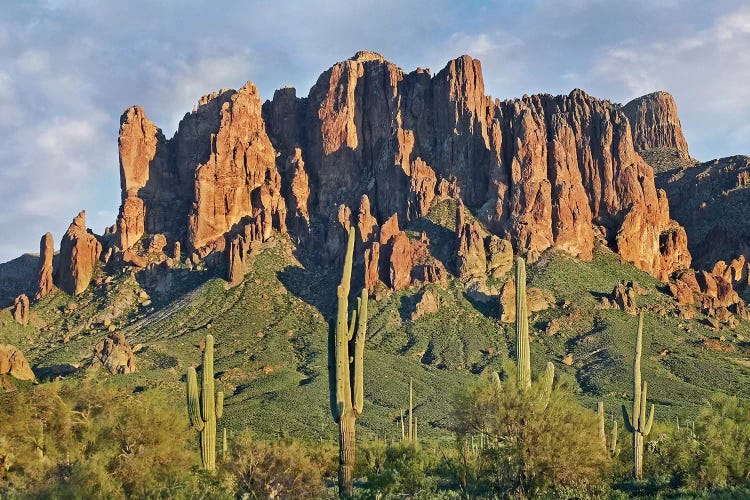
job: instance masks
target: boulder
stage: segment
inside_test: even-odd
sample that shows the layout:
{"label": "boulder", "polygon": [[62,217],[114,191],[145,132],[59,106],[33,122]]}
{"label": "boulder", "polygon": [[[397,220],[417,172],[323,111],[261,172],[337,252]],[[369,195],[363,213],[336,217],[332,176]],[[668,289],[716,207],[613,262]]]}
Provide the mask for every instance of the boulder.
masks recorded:
{"label": "boulder", "polygon": [[415,308],[410,317],[411,320],[414,321],[428,314],[433,314],[439,311],[440,304],[439,297],[429,290],[425,290],[422,294],[418,302],[416,303]]}
{"label": "boulder", "polygon": [[34,374],[25,357],[21,351],[14,346],[9,344],[0,344],[0,376],[9,375],[18,380],[31,380],[35,379]]}
{"label": "boulder", "polygon": [[135,355],[130,345],[123,334],[119,332],[113,332],[100,342],[95,345],[92,360],[92,366],[96,367],[101,366],[107,369],[110,374],[128,374],[136,371]]}

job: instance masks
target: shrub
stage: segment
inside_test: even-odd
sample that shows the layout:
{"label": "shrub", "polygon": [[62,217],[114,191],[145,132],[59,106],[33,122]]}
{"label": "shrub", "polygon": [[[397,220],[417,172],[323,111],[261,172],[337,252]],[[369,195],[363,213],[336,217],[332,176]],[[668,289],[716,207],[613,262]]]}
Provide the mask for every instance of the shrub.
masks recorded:
{"label": "shrub", "polygon": [[367,476],[367,491],[364,498],[388,498],[405,496],[409,498],[433,498],[436,490],[437,480],[429,474],[435,464],[430,454],[424,451],[418,443],[404,441],[395,443],[386,447],[374,446],[375,450],[383,450],[385,454],[373,453],[375,459]]}
{"label": "shrub", "polygon": [[298,441],[286,440],[269,443],[254,440],[250,432],[244,432],[238,436],[231,449],[229,461],[223,466],[234,475],[240,493],[247,493],[250,498],[276,498],[301,500],[322,498],[325,494],[324,475],[330,468],[334,456],[321,457],[310,453],[307,447]]}
{"label": "shrub", "polygon": [[743,485],[750,477],[750,403],[740,401],[735,397],[724,395],[715,395],[699,414],[694,426],[683,426],[679,431],[675,428],[664,430],[648,443],[653,459],[650,469],[653,473],[668,476],[673,487],[685,487],[700,490],[715,488],[721,489]]}
{"label": "shrub", "polygon": [[538,496],[555,492],[576,491],[580,494],[600,492],[606,488],[610,461],[597,436],[597,418],[594,412],[580,407],[566,390],[557,386],[549,394],[548,400],[542,383],[535,384],[525,392],[517,389],[515,376],[510,374],[500,390],[490,383],[479,384],[458,401],[456,408],[457,431],[460,447],[465,449],[465,445],[470,436],[484,434],[486,438],[482,449],[468,451],[481,456],[480,464],[483,487],[498,496]]}
{"label": "shrub", "polygon": [[13,394],[0,408],[0,461],[6,464],[0,471],[0,493],[22,492],[39,496],[64,496],[95,498],[156,497],[174,497],[197,490],[195,477],[191,475],[191,468],[195,463],[195,455],[190,451],[192,437],[183,414],[169,404],[165,394],[154,390],[135,395],[87,380],[76,384],[44,384],[24,393]]}

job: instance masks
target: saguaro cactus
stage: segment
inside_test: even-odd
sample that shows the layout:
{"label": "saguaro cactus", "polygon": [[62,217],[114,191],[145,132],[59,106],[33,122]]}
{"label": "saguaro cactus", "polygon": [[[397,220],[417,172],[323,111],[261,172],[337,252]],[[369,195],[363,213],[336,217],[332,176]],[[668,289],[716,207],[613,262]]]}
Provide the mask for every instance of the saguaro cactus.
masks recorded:
{"label": "saguaro cactus", "polygon": [[654,413],[654,407],[653,403],[647,420],[647,383],[641,380],[641,363],[643,320],[643,312],[641,311],[639,317],[639,321],[636,342],[633,369],[634,373],[633,380],[633,404],[631,417],[628,413],[624,404],[622,408],[625,426],[628,432],[633,433],[634,478],[642,479],[643,452],[644,444],[643,438],[649,434],[652,428]]}
{"label": "saguaro cactus", "polygon": [[205,347],[203,355],[202,378],[202,383],[199,391],[195,367],[189,367],[187,371],[187,405],[191,424],[200,433],[201,449],[201,455],[203,466],[206,470],[216,470],[216,424],[223,414],[223,392],[218,392],[214,397],[214,368],[213,364],[214,344],[213,336],[207,335],[205,341]]}
{"label": "saguaro cactus", "polygon": [[[367,309],[368,293],[366,288],[362,289],[361,294],[357,301],[357,308],[349,318],[348,305],[353,259],[355,233],[353,228],[350,228],[347,249],[341,283],[337,288],[338,308],[335,330],[335,339],[334,359],[335,371],[332,378],[335,385],[335,398],[333,412],[334,418],[339,425],[339,489],[342,497],[351,497],[353,493],[353,474],[355,462],[355,421],[362,414],[363,404],[363,359],[367,320]],[[354,351],[354,356],[350,358],[350,342]]]}
{"label": "saguaro cactus", "polygon": [[529,346],[528,323],[526,285],[526,272],[524,259],[516,256],[515,263],[516,310],[515,332],[516,330],[516,351],[518,367],[518,388],[525,390],[531,387],[530,349]]}
{"label": "saguaro cactus", "polygon": [[599,401],[597,406],[598,424],[598,436],[605,451],[607,451],[611,456],[615,456],[617,453],[617,448],[618,426],[617,421],[613,419],[613,425],[610,432],[609,444],[608,445],[605,427],[605,419],[604,402]]}
{"label": "saguaro cactus", "polygon": [[410,442],[414,440],[413,429],[413,422],[414,424],[413,415],[413,382],[410,377],[409,392],[409,397],[408,420],[408,439]]}

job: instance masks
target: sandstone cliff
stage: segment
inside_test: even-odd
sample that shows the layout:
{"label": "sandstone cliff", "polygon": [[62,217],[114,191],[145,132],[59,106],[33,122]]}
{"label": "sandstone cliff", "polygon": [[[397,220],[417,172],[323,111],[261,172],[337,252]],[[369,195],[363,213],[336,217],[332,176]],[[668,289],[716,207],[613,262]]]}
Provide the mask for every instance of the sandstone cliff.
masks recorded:
{"label": "sandstone cliff", "polygon": [[[212,254],[221,256],[232,284],[242,280],[244,258],[253,242],[268,240],[274,231],[289,232],[295,243],[321,248],[320,257],[329,261],[341,254],[349,225],[358,226],[357,254],[366,261],[368,289],[380,281],[398,290],[416,282],[445,280],[445,268],[431,257],[428,238],[411,239],[402,229],[426,214],[436,200],[458,199],[477,220],[457,233],[458,275],[468,277],[489,272],[502,275],[510,246],[533,261],[547,248],[557,248],[581,259],[591,259],[596,234],[627,261],[665,281],[673,271],[691,265],[683,228],[670,219],[667,196],[655,188],[653,170],[635,150],[664,145],[687,149],[671,95],[655,93],[622,107],[575,90],[566,96],[536,95],[501,102],[485,95],[481,63],[467,55],[456,59],[435,75],[425,68],[406,73],[377,53],[362,51],[323,72],[304,99],[290,86],[279,90],[263,105],[252,82],[237,91],[224,89],[201,98],[196,108],[182,119],[174,136],[168,141],[140,107],[131,107],[122,115],[119,141],[122,203],[115,231],[114,252],[130,251],[144,234],[163,234],[167,241],[188,250],[192,262]],[[129,260],[142,259],[137,248]]]}
{"label": "sandstone cliff", "polygon": [[102,251],[102,246],[96,236],[89,232],[86,226],[85,212],[80,212],[70,225],[61,242],[58,268],[56,272],[56,285],[64,291],[72,295],[79,295],[87,288],[91,280],[97,262]]}
{"label": "sandstone cliff", "polygon": [[638,152],[658,148],[673,148],[688,154],[688,146],[683,134],[674,99],[670,93],[659,91],[635,99],[626,104],[622,109],[631,124],[634,146]]}

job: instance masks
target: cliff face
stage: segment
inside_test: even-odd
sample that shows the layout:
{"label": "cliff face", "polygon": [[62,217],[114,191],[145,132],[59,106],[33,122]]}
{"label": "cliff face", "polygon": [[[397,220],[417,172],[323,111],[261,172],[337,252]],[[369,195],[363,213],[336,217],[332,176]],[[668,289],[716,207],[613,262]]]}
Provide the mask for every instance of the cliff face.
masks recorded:
{"label": "cliff face", "polygon": [[622,110],[631,124],[634,145],[637,151],[642,151],[660,148],[672,148],[688,154],[688,146],[683,134],[677,111],[677,107],[672,95],[666,92],[659,91],[635,99],[623,106]]}
{"label": "cliff face", "polygon": [[467,56],[453,60],[434,77],[421,68],[408,74],[376,54],[362,51],[349,60],[338,63],[320,76],[307,99],[291,104],[289,92],[277,93],[265,116],[272,140],[279,150],[292,151],[298,145],[309,173],[314,212],[333,220],[341,204],[354,208],[364,193],[370,198],[372,215],[381,223],[395,213],[405,222],[424,216],[433,200],[448,197],[460,198],[494,234],[510,240],[516,249],[533,259],[546,249],[554,246],[582,259],[591,258],[595,232],[602,232],[610,245],[626,259],[662,279],[678,267],[690,264],[686,247],[663,255],[659,241],[675,229],[664,197],[655,190],[653,171],[635,151],[629,122],[619,107],[576,90],[567,96],[538,95],[499,103],[485,95],[480,62]]}
{"label": "cliff face", "polygon": [[[255,86],[249,83],[238,91],[225,90],[203,97],[193,112],[184,116],[174,137],[168,141],[139,107],[129,108],[122,117],[120,135],[122,202],[115,240],[120,251],[131,248],[144,233],[160,233],[199,257],[224,251],[232,281],[237,281],[250,241],[269,239],[273,229],[290,232],[294,242],[321,245],[323,258],[332,259],[341,252],[347,226],[361,224],[358,252],[367,252],[371,281],[397,282],[397,289],[408,285],[414,267],[420,276],[429,275],[416,262],[428,263],[429,241],[409,246],[404,238],[382,237],[394,215],[405,226],[425,215],[436,200],[454,197],[484,225],[471,228],[510,242],[516,251],[534,259],[551,246],[582,259],[591,259],[596,234],[629,262],[665,281],[675,269],[691,264],[683,231],[670,217],[665,194],[655,190],[653,169],[635,152],[640,146],[669,145],[687,150],[671,96],[660,92],[620,107],[575,90],[566,96],[538,95],[500,102],[485,95],[481,63],[465,55],[451,62],[436,75],[420,68],[408,74],[376,53],[360,52],[350,59],[336,64],[321,75],[306,98],[298,98],[293,88],[280,89],[262,106]],[[310,229],[317,219],[323,232]]]}
{"label": "cliff face", "polygon": [[675,218],[686,228],[690,251],[695,255],[695,264],[698,269],[711,270],[719,260],[729,262],[741,256],[750,256],[750,225],[747,221],[747,211],[750,206],[750,156],[733,156],[703,163],[691,168],[667,172],[659,175],[657,182],[668,193]]}

